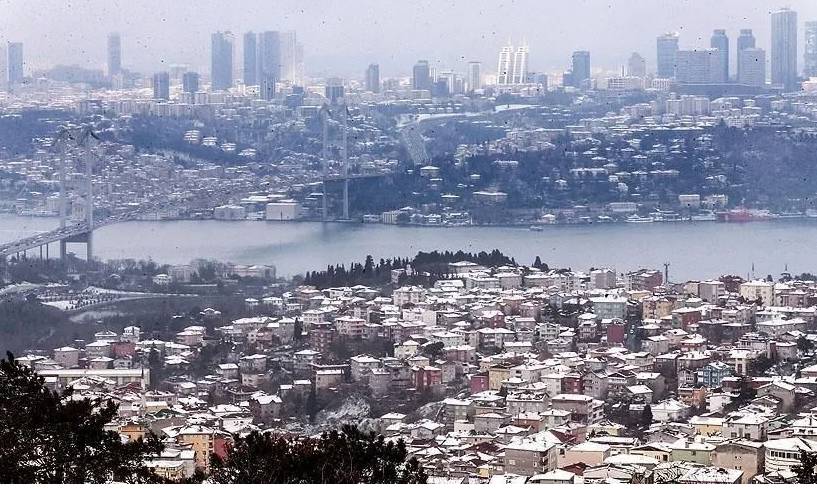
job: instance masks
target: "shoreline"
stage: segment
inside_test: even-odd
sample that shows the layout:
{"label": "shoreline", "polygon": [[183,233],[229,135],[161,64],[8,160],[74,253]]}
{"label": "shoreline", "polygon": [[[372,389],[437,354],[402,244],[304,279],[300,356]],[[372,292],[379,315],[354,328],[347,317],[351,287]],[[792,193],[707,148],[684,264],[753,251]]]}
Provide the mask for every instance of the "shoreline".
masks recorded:
{"label": "shoreline", "polygon": [[[690,219],[662,220],[638,222],[629,222],[625,220],[563,223],[542,223],[533,221],[526,223],[501,223],[463,224],[426,224],[412,223],[390,224],[379,222],[368,222],[353,219],[324,221],[316,219],[277,220],[254,219],[221,220],[209,218],[133,219],[116,223],[110,225],[138,222],[162,223],[169,222],[217,222],[221,223],[256,222],[283,224],[311,223],[361,225],[375,225],[402,228],[441,228],[446,229],[457,228],[506,228],[513,229],[536,228],[529,231],[534,232],[542,232],[549,228],[561,228],[584,227],[600,225],[605,226],[617,225],[674,224],[688,223],[701,224],[707,223],[726,224],[749,224],[769,222],[802,221],[813,221],[817,224],[817,216],[800,215],[796,216],[774,217],[741,221],[717,220],[694,220]],[[6,216],[35,219],[59,219],[59,216],[25,215],[0,211],[0,219]]]}

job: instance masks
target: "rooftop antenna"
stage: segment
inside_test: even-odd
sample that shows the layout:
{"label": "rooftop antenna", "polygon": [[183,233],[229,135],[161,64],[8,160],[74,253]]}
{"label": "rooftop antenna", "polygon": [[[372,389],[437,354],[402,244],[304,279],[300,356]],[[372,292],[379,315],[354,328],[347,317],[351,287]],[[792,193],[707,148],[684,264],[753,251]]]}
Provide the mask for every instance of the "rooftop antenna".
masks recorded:
{"label": "rooftop antenna", "polygon": [[668,286],[669,284],[669,269],[670,263],[665,262],[664,264],[663,262],[664,270],[664,276],[665,282]]}

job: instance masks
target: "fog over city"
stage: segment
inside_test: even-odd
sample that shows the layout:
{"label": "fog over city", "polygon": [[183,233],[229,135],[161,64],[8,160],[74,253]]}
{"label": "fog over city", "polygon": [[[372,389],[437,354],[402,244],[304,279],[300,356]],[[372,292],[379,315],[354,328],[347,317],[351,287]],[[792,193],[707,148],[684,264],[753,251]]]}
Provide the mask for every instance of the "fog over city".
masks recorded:
{"label": "fog over city", "polygon": [[[769,12],[781,6],[764,0],[675,0],[667,3],[650,0],[517,0],[475,0],[466,2],[421,0],[406,2],[371,0],[332,1],[250,0],[227,4],[216,0],[188,1],[149,0],[145,1],[99,0],[49,1],[5,0],[0,3],[0,38],[23,42],[32,68],[47,68],[59,62],[100,69],[105,63],[105,35],[114,31],[123,34],[123,64],[132,70],[155,71],[172,64],[186,64],[203,72],[208,63],[210,33],[227,29],[238,35],[249,30],[295,30],[305,47],[306,73],[345,76],[357,75],[366,64],[377,59],[385,76],[410,75],[411,64],[419,58],[457,69],[472,59],[494,61],[496,50],[508,41],[527,41],[531,45],[530,65],[539,71],[552,72],[563,69],[575,49],[591,50],[596,67],[617,71],[630,52],[650,53],[654,50],[655,36],[667,31],[679,31],[681,49],[706,45],[713,28],[723,28],[733,32],[748,26],[754,29],[759,46],[769,45]],[[817,1],[791,0],[783,3],[797,11],[805,19],[817,17]]]}
{"label": "fog over city", "polygon": [[817,0],[0,0],[0,483],[369,484],[817,484]]}

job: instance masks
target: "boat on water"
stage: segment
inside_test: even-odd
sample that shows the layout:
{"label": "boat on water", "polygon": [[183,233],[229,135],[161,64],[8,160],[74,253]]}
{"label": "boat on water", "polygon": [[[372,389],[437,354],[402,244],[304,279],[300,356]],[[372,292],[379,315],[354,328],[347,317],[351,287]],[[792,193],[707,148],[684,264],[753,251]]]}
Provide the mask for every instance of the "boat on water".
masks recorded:
{"label": "boat on water", "polygon": [[717,215],[711,211],[703,213],[691,215],[690,218],[691,221],[717,221],[718,219]]}
{"label": "boat on water", "polygon": [[797,212],[782,212],[778,214],[777,213],[776,218],[781,219],[796,219],[804,217],[804,214]]}
{"label": "boat on water", "polygon": [[807,209],[805,213],[805,216],[809,218],[817,218],[817,209]]}
{"label": "boat on water", "polygon": [[739,223],[744,222],[762,221],[772,219],[774,216],[766,210],[761,210],[740,208],[736,208],[725,212],[718,213],[718,220],[726,222],[735,222]]}
{"label": "boat on water", "polygon": [[543,226],[535,225],[531,225],[529,229],[532,231],[540,232],[544,230],[544,228]]}
{"label": "boat on water", "polygon": [[655,218],[651,217],[641,217],[637,215],[629,216],[626,220],[627,223],[653,223]]}

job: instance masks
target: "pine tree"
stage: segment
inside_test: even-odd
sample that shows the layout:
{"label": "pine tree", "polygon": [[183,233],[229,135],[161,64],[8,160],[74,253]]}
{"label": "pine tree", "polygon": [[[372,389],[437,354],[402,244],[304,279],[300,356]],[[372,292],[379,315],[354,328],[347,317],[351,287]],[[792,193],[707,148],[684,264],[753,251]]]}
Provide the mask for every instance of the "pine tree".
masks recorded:
{"label": "pine tree", "polygon": [[641,423],[644,428],[648,428],[652,425],[653,417],[650,404],[646,404],[641,414]]}
{"label": "pine tree", "polygon": [[111,401],[72,398],[72,391],[68,389],[59,394],[52,392],[45,386],[44,379],[15,361],[10,351],[5,360],[0,361],[0,463],[0,483],[58,483],[162,482],[144,463],[145,459],[160,454],[164,445],[151,433],[145,439],[123,444],[118,433],[104,428],[117,414],[118,406]]}
{"label": "pine tree", "polygon": [[214,456],[211,465],[211,481],[217,483],[271,484],[298,483],[323,484],[352,484],[425,483],[428,478],[415,458],[406,461],[407,451],[402,440],[396,442],[386,442],[383,436],[361,432],[355,426],[346,425],[339,431],[335,430],[323,433],[319,438],[274,436],[269,433],[252,432],[245,437],[237,438],[224,459]]}
{"label": "pine tree", "polygon": [[794,468],[794,471],[797,476],[797,484],[813,484],[817,483],[817,474],[815,474],[815,469],[817,469],[817,453],[803,450],[801,448],[800,453],[800,464]]}

